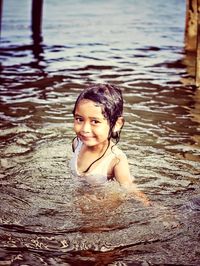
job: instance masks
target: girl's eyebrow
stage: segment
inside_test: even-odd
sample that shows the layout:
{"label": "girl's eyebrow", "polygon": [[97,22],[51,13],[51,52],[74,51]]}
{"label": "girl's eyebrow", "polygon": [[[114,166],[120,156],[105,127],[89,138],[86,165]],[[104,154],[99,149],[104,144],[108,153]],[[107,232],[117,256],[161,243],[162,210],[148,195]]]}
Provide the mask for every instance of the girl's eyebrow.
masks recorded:
{"label": "girl's eyebrow", "polygon": [[[106,118],[102,116],[103,117],[88,117],[91,119],[99,120],[103,120]],[[84,116],[77,114],[79,113],[75,113],[75,115],[73,116],[78,117],[82,117]]]}
{"label": "girl's eyebrow", "polygon": [[73,115],[76,116],[82,117],[82,116],[76,113]]}

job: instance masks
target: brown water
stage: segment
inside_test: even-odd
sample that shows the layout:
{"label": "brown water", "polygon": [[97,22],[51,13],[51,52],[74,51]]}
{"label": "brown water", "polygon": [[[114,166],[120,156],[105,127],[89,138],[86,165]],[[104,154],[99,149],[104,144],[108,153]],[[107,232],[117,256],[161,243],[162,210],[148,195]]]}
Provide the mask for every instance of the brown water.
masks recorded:
{"label": "brown water", "polygon": [[[0,265],[200,265],[200,226],[200,136],[200,93],[193,85],[193,55],[185,55],[183,48],[185,1],[120,1],[63,1],[58,3],[54,0],[46,1],[44,5],[43,32],[43,42],[33,47],[29,31],[29,21],[28,14],[30,6],[27,1],[18,2],[9,0],[4,5],[1,46],[0,135],[1,166],[0,171],[1,186],[0,191],[1,202],[0,217]],[[99,82],[108,82],[118,85],[122,88],[125,101],[124,115],[126,123],[123,129],[120,145],[129,158],[131,171],[138,185],[149,197],[154,205],[147,208],[133,198],[127,197],[117,184],[111,182],[102,187],[91,187],[83,181],[71,176],[68,166],[68,162],[71,155],[71,141],[74,136],[72,129],[72,108],[77,95],[86,85]]]}

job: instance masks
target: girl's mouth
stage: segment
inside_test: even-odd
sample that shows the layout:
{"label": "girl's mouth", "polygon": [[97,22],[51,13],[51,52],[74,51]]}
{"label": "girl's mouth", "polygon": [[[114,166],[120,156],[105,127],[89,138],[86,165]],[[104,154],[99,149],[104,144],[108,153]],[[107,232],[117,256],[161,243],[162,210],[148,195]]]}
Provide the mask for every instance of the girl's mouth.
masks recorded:
{"label": "girl's mouth", "polygon": [[85,141],[87,141],[93,139],[93,136],[88,136],[80,135],[80,138]]}

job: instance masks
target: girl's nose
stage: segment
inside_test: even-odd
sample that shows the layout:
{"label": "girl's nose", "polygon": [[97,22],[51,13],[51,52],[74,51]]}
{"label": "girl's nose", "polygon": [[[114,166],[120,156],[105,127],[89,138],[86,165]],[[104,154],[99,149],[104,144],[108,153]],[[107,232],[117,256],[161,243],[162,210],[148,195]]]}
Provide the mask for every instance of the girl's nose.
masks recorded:
{"label": "girl's nose", "polygon": [[82,132],[87,133],[91,131],[91,128],[89,123],[85,122],[82,127]]}

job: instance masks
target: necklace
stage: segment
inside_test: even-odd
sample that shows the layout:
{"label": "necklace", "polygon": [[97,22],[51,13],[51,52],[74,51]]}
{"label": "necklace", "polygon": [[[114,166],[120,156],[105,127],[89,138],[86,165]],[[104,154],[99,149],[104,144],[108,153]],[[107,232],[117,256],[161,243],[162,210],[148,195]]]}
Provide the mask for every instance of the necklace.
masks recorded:
{"label": "necklace", "polygon": [[110,145],[110,141],[109,139],[108,145],[106,149],[102,155],[91,163],[86,170],[83,171],[83,173],[87,173],[88,171],[94,163],[95,163],[103,157],[107,151]]}

